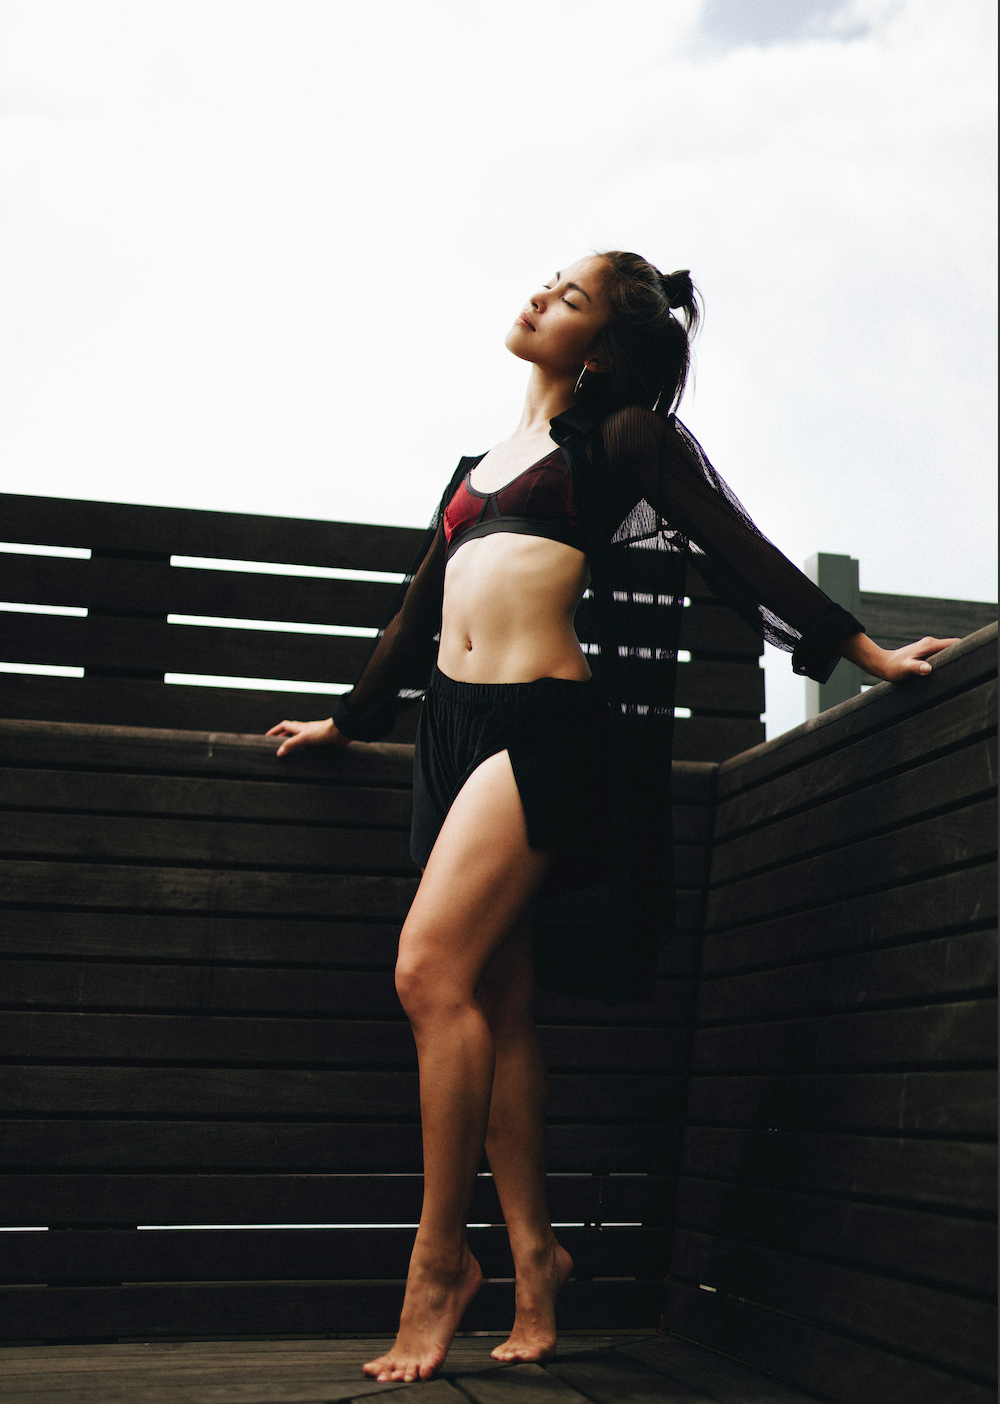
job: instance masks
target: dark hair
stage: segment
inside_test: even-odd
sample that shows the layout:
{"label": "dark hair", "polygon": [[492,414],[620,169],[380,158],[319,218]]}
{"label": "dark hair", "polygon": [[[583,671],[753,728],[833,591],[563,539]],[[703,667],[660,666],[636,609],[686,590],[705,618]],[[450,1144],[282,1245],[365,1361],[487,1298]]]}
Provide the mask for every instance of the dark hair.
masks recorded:
{"label": "dark hair", "polygon": [[[609,411],[627,405],[640,405],[666,414],[680,401],[690,366],[690,339],[700,320],[698,296],[687,269],[665,275],[638,254],[615,250],[598,253],[607,265],[602,290],[612,316],[597,337],[592,356],[602,364],[601,372],[584,372],[577,393],[578,400]],[[683,323],[672,315],[672,308],[682,312]]]}

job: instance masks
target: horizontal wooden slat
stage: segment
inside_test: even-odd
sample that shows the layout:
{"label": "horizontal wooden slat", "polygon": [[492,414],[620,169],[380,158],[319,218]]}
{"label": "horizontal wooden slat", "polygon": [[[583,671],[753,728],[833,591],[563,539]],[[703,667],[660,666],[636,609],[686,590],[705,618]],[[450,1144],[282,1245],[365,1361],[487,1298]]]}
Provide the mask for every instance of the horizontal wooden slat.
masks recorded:
{"label": "horizontal wooden slat", "polygon": [[866,1004],[908,1000],[921,1004],[928,999],[990,992],[995,968],[995,937],[990,933],[972,932],[889,948],[854,953],[814,962],[702,981],[700,990],[698,1018],[703,1021],[743,1019],[750,1008],[756,1017],[840,1008],[857,1008]]}
{"label": "horizontal wooden slat", "polygon": [[734,758],[720,768],[717,791],[721,800],[757,786],[775,775],[815,760],[818,755],[855,743],[863,737],[935,705],[953,693],[968,689],[997,674],[996,631],[995,624],[944,651],[933,659],[931,675],[899,685],[882,683],[754,750],[754,755]]}
{"label": "horizontal wooden slat", "polygon": [[244,872],[220,870],[12,860],[0,864],[0,881],[8,901],[48,905],[100,906],[110,908],[232,913],[356,917],[380,921],[403,920],[416,890],[417,878],[386,876],[335,876],[305,873]]}
{"label": "horizontal wooden slat", "polygon": [[371,641],[363,638],[309,635],[240,628],[175,625],[153,621],[91,615],[85,618],[12,614],[5,619],[3,650],[8,662],[102,668],[114,667],[160,672],[268,678],[351,684],[358,678],[371,649]]}
{"label": "horizontal wooden slat", "polygon": [[0,813],[0,853],[50,858],[126,860],[151,863],[238,866],[254,864],[258,874],[269,869],[304,870],[316,875],[329,872],[417,874],[416,866],[409,856],[409,830],[341,826],[250,823],[235,824],[172,818],[102,815],[99,824],[91,816],[19,811]]}
{"label": "horizontal wooden slat", "polygon": [[[287,1280],[340,1278],[369,1279],[406,1278],[415,1229],[366,1229],[149,1231],[143,1232],[84,1230],[12,1235],[3,1245],[0,1281],[11,1283],[113,1280],[134,1282],[159,1281]],[[660,1228],[610,1227],[602,1229],[559,1229],[559,1240],[573,1258],[575,1275],[661,1278],[667,1266],[668,1230]],[[513,1277],[514,1271],[506,1228],[471,1229],[470,1246],[487,1277]]]}
{"label": "horizontal wooden slat", "polygon": [[996,739],[989,740],[965,748],[812,808],[756,827],[726,841],[715,840],[712,862],[713,883],[727,881],[752,871],[798,860],[829,847],[832,841],[842,844],[890,827],[909,823],[945,807],[962,805],[991,794],[996,785]]}
{"label": "horizontal wooden slat", "polygon": [[996,1290],[996,1226],[974,1219],[840,1199],[814,1194],[800,1194],[710,1180],[683,1178],[679,1183],[676,1215],[679,1226],[723,1238],[734,1237],[797,1253],[843,1260],[852,1264],[982,1293]]}
{"label": "horizontal wooden slat", "polygon": [[858,1340],[803,1321],[789,1314],[778,1314],[737,1298],[702,1291],[675,1281],[667,1284],[666,1320],[670,1329],[817,1393],[820,1398],[836,1399],[839,1404],[869,1404],[876,1398],[883,1404],[991,1404],[996,1391],[938,1367],[878,1347],[870,1341]]}
{"label": "horizontal wooden slat", "polygon": [[[0,1068],[0,1105],[8,1115],[40,1114],[177,1115],[253,1118],[276,1116],[352,1118],[416,1119],[419,1115],[416,1071],[361,1071],[202,1067],[194,1079],[186,1068],[7,1065]],[[640,1121],[677,1116],[682,1093],[680,1078],[671,1074],[583,1073],[553,1073],[548,1113],[553,1117],[578,1120]]]}
{"label": "horizontal wooden slat", "polygon": [[[422,1153],[419,1125],[388,1122],[247,1122],[23,1119],[0,1122],[0,1162],[11,1171],[22,1168],[43,1169],[234,1171],[408,1172],[422,1169]],[[677,1125],[660,1120],[618,1124],[610,1134],[607,1122],[551,1124],[546,1129],[546,1164],[551,1172],[628,1172],[669,1173],[674,1169],[679,1140]],[[246,1211],[241,1200],[237,1218],[243,1223]],[[102,1215],[119,1222],[119,1213]],[[209,1221],[220,1222],[218,1212]]]}
{"label": "horizontal wooden slat", "polygon": [[[418,1223],[424,1185],[421,1174],[190,1174],[2,1174],[0,1181],[10,1224],[71,1223],[80,1225],[131,1222],[138,1224],[317,1223]],[[561,1174],[549,1172],[546,1182],[547,1198],[554,1223],[666,1224],[674,1181],[658,1174]],[[492,1177],[484,1173],[476,1178],[468,1221],[499,1224],[503,1217]],[[556,1128],[550,1130],[558,1137],[570,1128]]]}
{"label": "horizontal wooden slat", "polygon": [[689,1126],[685,1132],[682,1172],[705,1177],[731,1177],[772,1186],[823,1193],[866,1196],[987,1214],[995,1210],[996,1145],[970,1141],[903,1138],[888,1136],[838,1135],[770,1130],[751,1130]]}
{"label": "horizontal wooden slat", "polygon": [[730,1294],[872,1340],[888,1347],[911,1352],[918,1341],[921,1355],[940,1367],[972,1371],[989,1378],[995,1367],[993,1314],[988,1305],[975,1298],[825,1262],[820,1263],[756,1245],[742,1244],[680,1229],[675,1236],[670,1276],[715,1287]]}
{"label": "horizontal wooden slat", "polygon": [[[88,1288],[12,1289],[4,1293],[4,1333],[9,1340],[42,1337],[49,1340],[115,1336],[126,1337],[284,1335],[391,1332],[397,1328],[404,1284],[400,1281],[385,1283],[256,1284],[252,1283]],[[560,1299],[560,1319],[565,1329],[651,1329],[657,1324],[663,1287],[659,1281],[569,1282]],[[460,1330],[509,1330],[513,1312],[513,1284],[499,1282],[486,1283],[463,1317]]]}
{"label": "horizontal wooden slat", "polygon": [[974,1071],[815,1074],[772,1076],[692,1077],[687,1113],[690,1121],[738,1126],[766,1125],[783,1129],[816,1129],[922,1133],[929,1135],[990,1135],[994,1133],[996,1080],[994,1072]]}
{"label": "horizontal wooden slat", "polygon": [[[855,897],[803,913],[768,919],[730,931],[710,933],[703,943],[703,971],[708,974],[774,963],[827,952],[930,935],[937,932],[997,920],[997,890],[995,862],[908,884],[902,893],[896,888]],[[995,943],[989,933],[956,945],[956,951],[968,952],[973,970],[988,973],[996,967]],[[967,975],[961,989],[973,988]]]}
{"label": "horizontal wooden slat", "polygon": [[[940,638],[955,636],[963,638],[989,625],[997,620],[997,605],[993,603],[867,592],[861,592],[861,614],[869,634],[884,647],[896,647],[928,635]],[[882,637],[891,642],[882,643]]]}
{"label": "horizontal wooden slat", "polygon": [[706,920],[708,929],[747,921],[767,914],[801,906],[817,906],[865,889],[881,887],[961,863],[991,859],[995,853],[996,799],[990,799],[825,853],[793,863],[763,875],[735,881],[709,891]]}
{"label": "horizontal wooden slat", "polygon": [[[153,727],[188,732],[198,728],[213,732],[262,736],[272,726],[283,719],[310,720],[329,716],[335,699],[328,695],[238,688],[172,685],[135,679],[34,677],[3,673],[0,677],[0,715],[45,724],[90,725],[136,729]],[[420,708],[414,705],[399,715],[389,741],[413,745]]]}
{"label": "horizontal wooden slat", "polygon": [[720,838],[817,803],[907,765],[912,765],[995,727],[997,680],[990,680],[906,718],[893,726],[800,765],[752,789],[738,792],[719,805],[715,833]]}
{"label": "horizontal wooden slat", "polygon": [[[416,1052],[408,1024],[394,1021],[223,1017],[113,1014],[29,1013],[7,1011],[0,1022],[0,1058],[23,1059],[137,1062],[163,1061],[175,1064],[234,1063],[243,1066],[266,1065],[416,1066]],[[538,1031],[549,1068],[660,1070],[680,1069],[686,1057],[686,1032],[677,1028],[544,1026]]]}
{"label": "horizontal wooden slat", "polygon": [[693,1066],[700,1071],[743,1069],[799,1069],[858,1066],[892,1067],[939,1063],[988,1062],[995,1056],[997,1035],[996,1004],[992,999],[774,1022],[746,1024],[700,1030],[694,1039]]}
{"label": "horizontal wooden slat", "polygon": [[[140,774],[134,775],[26,768],[0,768],[0,807],[40,810],[63,810],[78,814],[105,813],[182,816],[186,818],[264,821],[268,823],[346,825],[361,828],[409,829],[413,795],[409,788],[289,784],[285,783]],[[692,827],[686,820],[690,807],[679,816],[681,832]]]}
{"label": "horizontal wooden slat", "polygon": [[278,761],[275,740],[266,736],[111,725],[96,725],[25,720],[0,720],[0,763],[108,770],[129,773],[151,772],[251,779],[298,781],[311,784],[386,785],[404,788],[412,784],[413,745],[381,743],[302,747]]}
{"label": "horizontal wooden slat", "polygon": [[304,920],[273,918],[218,918],[205,912],[184,916],[167,916],[111,912],[7,910],[0,922],[0,952],[10,956],[68,956],[75,960],[87,958],[137,958],[154,963],[164,960],[252,964],[259,963],[321,967],[357,966],[390,969],[395,961],[400,923],[338,922],[324,919]]}
{"label": "horizontal wooden slat", "polygon": [[[329,1016],[338,1015],[404,1017],[395,992],[391,971],[285,968],[16,961],[4,962],[4,1005],[10,1007],[108,1010],[181,1011]],[[562,1022],[617,1024],[681,1022],[687,1013],[689,995],[687,980],[659,980],[654,997],[647,1003],[605,1005],[543,990],[536,997],[537,1017]]]}
{"label": "horizontal wooden slat", "polygon": [[74,607],[108,611],[143,611],[155,614],[177,614],[368,627],[382,626],[399,586],[381,581],[319,579],[225,570],[174,567],[159,561],[95,558],[90,561],[0,554],[0,599],[12,602]]}
{"label": "horizontal wooden slat", "polygon": [[408,570],[425,533],[411,528],[97,502],[80,500],[1,494],[0,507],[6,541],[31,544],[69,546],[80,548],[141,551],[225,559],[313,565],[339,569],[398,571]]}
{"label": "horizontal wooden slat", "polygon": [[755,720],[724,717],[697,717],[679,718],[674,722],[673,741],[673,754],[675,761],[719,761],[757,744],[764,734],[764,724]]}

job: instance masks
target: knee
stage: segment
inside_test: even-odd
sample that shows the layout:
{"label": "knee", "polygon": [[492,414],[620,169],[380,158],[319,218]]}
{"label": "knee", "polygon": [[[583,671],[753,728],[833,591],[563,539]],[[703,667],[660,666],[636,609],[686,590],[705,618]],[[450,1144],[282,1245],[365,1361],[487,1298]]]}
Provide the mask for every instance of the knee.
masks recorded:
{"label": "knee", "polygon": [[395,969],[395,988],[401,1004],[411,1023],[420,1024],[439,1019],[461,1006],[463,1002],[461,993],[439,962],[421,955],[401,953]]}

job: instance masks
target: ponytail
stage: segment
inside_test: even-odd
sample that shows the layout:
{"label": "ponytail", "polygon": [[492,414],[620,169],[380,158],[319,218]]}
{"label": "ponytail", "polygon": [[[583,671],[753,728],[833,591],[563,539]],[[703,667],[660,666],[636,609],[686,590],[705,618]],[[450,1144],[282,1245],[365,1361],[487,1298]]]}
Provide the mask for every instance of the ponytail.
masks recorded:
{"label": "ponytail", "polygon": [[[639,255],[622,251],[609,251],[599,255],[607,265],[602,291],[612,314],[596,340],[592,356],[602,367],[600,372],[584,371],[577,388],[577,399],[607,411],[634,403],[667,415],[681,399],[690,366],[690,341],[701,319],[698,295],[687,269],[664,274]],[[675,309],[681,313],[680,320],[672,314]]]}

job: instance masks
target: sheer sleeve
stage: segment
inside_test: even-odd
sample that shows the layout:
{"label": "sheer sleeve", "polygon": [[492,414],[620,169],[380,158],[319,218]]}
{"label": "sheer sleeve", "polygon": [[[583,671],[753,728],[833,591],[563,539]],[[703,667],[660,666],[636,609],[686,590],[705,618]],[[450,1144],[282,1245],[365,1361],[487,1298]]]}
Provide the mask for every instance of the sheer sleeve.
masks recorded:
{"label": "sheer sleeve", "polygon": [[864,631],[863,625],[816,586],[762,534],[712,465],[693,436],[673,418],[665,420],[647,410],[631,407],[609,416],[601,426],[605,460],[621,500],[621,513],[635,512],[637,500],[652,509],[661,525],[686,536],[698,568],[715,590],[769,642],[791,653],[795,672],[825,682],[841,657],[837,647],[846,637]]}

